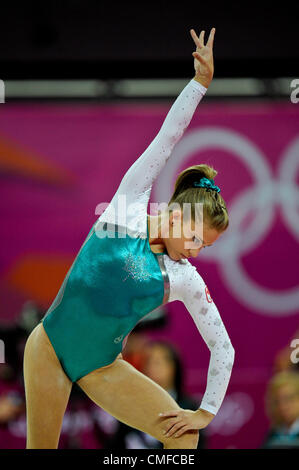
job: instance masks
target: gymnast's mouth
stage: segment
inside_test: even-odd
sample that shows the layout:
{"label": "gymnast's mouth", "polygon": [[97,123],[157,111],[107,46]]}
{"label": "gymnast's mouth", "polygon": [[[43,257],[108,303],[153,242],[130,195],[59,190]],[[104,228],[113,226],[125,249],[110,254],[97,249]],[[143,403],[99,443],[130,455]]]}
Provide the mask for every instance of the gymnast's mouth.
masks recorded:
{"label": "gymnast's mouth", "polygon": [[177,260],[183,259],[187,259],[189,258],[181,253],[178,253],[177,257],[178,255],[178,259]]}

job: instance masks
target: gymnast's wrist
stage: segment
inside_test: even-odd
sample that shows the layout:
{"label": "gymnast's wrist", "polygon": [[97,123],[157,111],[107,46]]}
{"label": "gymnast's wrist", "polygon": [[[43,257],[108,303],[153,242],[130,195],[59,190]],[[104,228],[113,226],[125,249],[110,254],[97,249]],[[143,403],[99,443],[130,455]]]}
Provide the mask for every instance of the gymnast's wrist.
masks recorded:
{"label": "gymnast's wrist", "polygon": [[204,409],[200,408],[196,410],[195,413],[200,414],[202,417],[203,415],[209,424],[216,415]]}
{"label": "gymnast's wrist", "polygon": [[212,80],[208,79],[207,78],[196,75],[193,77],[193,81],[194,80],[199,83],[204,87],[205,87],[207,90]]}

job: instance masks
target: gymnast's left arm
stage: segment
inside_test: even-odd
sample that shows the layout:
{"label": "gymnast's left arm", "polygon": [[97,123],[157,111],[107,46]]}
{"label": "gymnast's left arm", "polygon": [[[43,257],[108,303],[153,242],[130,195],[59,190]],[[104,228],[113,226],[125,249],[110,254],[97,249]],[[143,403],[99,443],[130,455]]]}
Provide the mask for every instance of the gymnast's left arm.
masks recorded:
{"label": "gymnast's left arm", "polygon": [[217,413],[224,399],[229,382],[234,361],[235,352],[225,327],[220,316],[219,312],[210,295],[207,287],[195,267],[189,263],[176,280],[177,299],[183,302],[194,321],[200,334],[210,351],[210,358],[207,379],[207,385],[199,409],[195,411],[190,410],[172,411],[162,414],[167,417],[174,416],[169,436],[176,432],[178,436],[187,430],[192,429],[200,429],[207,426]]}
{"label": "gymnast's left arm", "polygon": [[175,145],[179,141],[190,122],[197,106],[206,92],[209,85],[212,80],[214,71],[213,60],[213,44],[215,29],[213,27],[206,45],[203,44],[204,31],[198,38],[193,29],[190,32],[193,39],[197,47],[195,52],[193,52],[195,74],[194,78],[190,80],[172,105],[164,121],[160,130],[152,142],[140,157],[133,163],[124,176],[118,189],[117,194],[122,194],[131,195],[134,202],[140,196],[144,194],[149,194],[152,184],[166,163],[170,156]]}

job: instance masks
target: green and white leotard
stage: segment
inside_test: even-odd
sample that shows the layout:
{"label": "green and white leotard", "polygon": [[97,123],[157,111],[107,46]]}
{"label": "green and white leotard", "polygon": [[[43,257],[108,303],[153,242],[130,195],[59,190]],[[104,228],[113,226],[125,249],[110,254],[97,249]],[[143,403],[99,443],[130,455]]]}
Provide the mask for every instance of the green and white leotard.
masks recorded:
{"label": "green and white leotard", "polygon": [[188,125],[198,104],[207,90],[192,78],[172,105],[158,134],[145,151],[134,163],[124,176],[111,202],[92,227],[67,274],[56,297],[41,321],[66,374],[74,382],[93,370],[112,363],[125,346],[129,333],[142,318],[161,305],[177,300],[184,302],[211,354],[206,388],[200,407],[216,414],[226,393],[234,360],[234,350],[218,311],[208,293],[206,285],[194,266],[187,260],[173,261],[166,252],[157,254],[152,252],[149,243],[147,208],[153,183],[169,158],[173,149]]}

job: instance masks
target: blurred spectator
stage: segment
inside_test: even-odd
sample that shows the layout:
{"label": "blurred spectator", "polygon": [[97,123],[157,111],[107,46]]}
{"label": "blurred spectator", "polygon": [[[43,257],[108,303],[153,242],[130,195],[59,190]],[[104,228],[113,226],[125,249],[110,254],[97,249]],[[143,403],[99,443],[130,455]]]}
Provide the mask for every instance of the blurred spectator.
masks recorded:
{"label": "blurred spectator", "polygon": [[146,347],[149,341],[148,337],[144,334],[136,330],[131,333],[126,344],[125,348],[122,352],[124,359],[134,366],[139,371],[143,372],[146,358],[145,355]]}
{"label": "blurred spectator", "polygon": [[[26,448],[26,412],[23,373],[23,359],[25,343],[29,335],[44,315],[44,311],[33,300],[29,300],[24,303],[15,323],[8,325],[0,325],[0,337],[5,343],[5,363],[0,364],[0,448],[7,449]],[[99,448],[100,444],[94,433],[93,419],[90,413],[90,401],[78,386],[74,384],[63,421],[59,445],[59,449],[82,448]]]}
{"label": "blurred spectator", "polygon": [[36,326],[43,314],[43,313],[39,307],[34,301],[28,300],[24,304],[16,322],[10,325],[0,324],[0,338],[4,341],[5,347],[5,363],[0,366],[0,380],[4,380],[6,382],[13,381],[17,381],[23,386],[23,357],[25,344],[28,336],[35,326]]}
{"label": "blurred spectator", "polygon": [[[142,372],[166,390],[173,397],[181,408],[194,410],[198,409],[199,405],[193,398],[184,393],[183,374],[183,370],[180,357],[175,347],[167,342],[161,340],[157,341],[148,341],[144,338],[135,338],[141,334],[134,332],[134,341],[135,344],[143,344],[143,348],[140,352],[141,357],[137,363],[143,363],[143,368]],[[163,449],[162,443],[151,436],[145,433],[130,427],[106,415],[106,417],[110,423],[111,437],[106,439],[105,448],[125,448],[136,449],[141,448],[156,449]],[[205,438],[204,431],[201,429],[198,448],[205,448]],[[132,344],[129,345],[130,357],[132,357]],[[99,410],[103,420],[106,412]],[[99,420],[97,425],[101,427],[101,420]],[[128,359],[124,354],[124,359]]]}
{"label": "blurred spectator", "polygon": [[285,370],[274,375],[269,382],[266,393],[266,409],[270,422],[270,430],[266,436],[261,448],[299,448],[299,373],[294,370]]}
{"label": "blurred spectator", "polygon": [[29,300],[24,303],[17,321],[11,325],[0,325],[0,338],[4,341],[5,349],[5,362],[0,365],[0,448],[25,448],[25,438],[24,431],[25,415],[25,396],[23,378],[23,356],[26,339],[41,317],[43,313],[39,306],[33,301]]}

